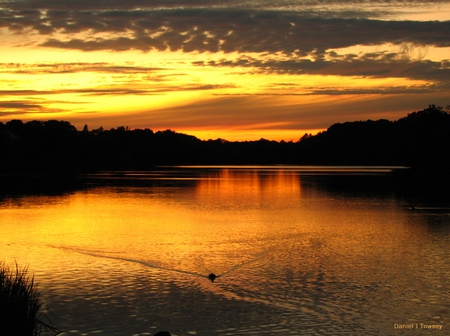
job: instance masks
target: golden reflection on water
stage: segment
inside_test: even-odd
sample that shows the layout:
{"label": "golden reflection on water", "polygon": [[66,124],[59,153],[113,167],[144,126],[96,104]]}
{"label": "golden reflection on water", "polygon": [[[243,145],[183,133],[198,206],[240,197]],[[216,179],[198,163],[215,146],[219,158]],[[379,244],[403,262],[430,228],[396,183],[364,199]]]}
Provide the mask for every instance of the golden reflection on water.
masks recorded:
{"label": "golden reflection on water", "polygon": [[[339,255],[364,256],[363,263],[372,258],[374,263],[381,253],[402,250],[408,241],[424,236],[423,226],[404,226],[405,214],[382,209],[377,203],[373,209],[357,200],[332,198],[316,189],[302,194],[299,175],[293,171],[277,170],[273,171],[228,169],[223,169],[205,175],[191,188],[177,188],[167,189],[131,187],[117,188],[100,188],[57,197],[45,196],[11,200],[1,211],[4,240],[26,246],[48,247],[46,260],[52,259],[55,247],[110,258],[120,258],[145,262],[152,266],[201,274],[213,271],[220,275],[238,265],[255,260],[268,251],[275,255],[279,253],[288,253],[314,246],[314,258],[301,258],[302,267],[314,268],[322,253],[333,251]],[[34,262],[41,263],[28,254],[12,256],[25,263]],[[39,265],[41,273],[46,266],[50,272],[61,260],[54,259],[51,263]]]}
{"label": "golden reflection on water", "polygon": [[[380,197],[332,190],[291,170],[277,169],[228,169],[205,170],[189,184],[175,183],[170,179],[149,185],[119,185],[100,186],[60,196],[28,196],[8,199],[0,203],[2,260],[29,265],[45,288],[59,297],[63,312],[75,291],[82,303],[88,299],[108,303],[104,308],[116,309],[114,302],[123,300],[139,314],[149,314],[149,304],[171,316],[175,305],[178,310],[180,293],[191,293],[193,300],[225,300],[242,315],[237,320],[272,319],[281,313],[294,329],[301,328],[305,320],[313,320],[331,333],[340,334],[327,324],[332,319],[337,327],[346,324],[345,316],[350,316],[361,324],[383,325],[383,321],[394,322],[420,314],[437,316],[449,294],[442,289],[449,273],[447,250],[449,234],[433,232],[428,224],[438,218],[408,211],[391,196]],[[222,311],[215,306],[216,311],[195,311],[200,320],[211,319],[222,325]],[[251,316],[238,309],[243,302],[254,305],[259,313]],[[205,277],[212,271],[220,277],[212,284]],[[438,217],[440,221],[449,222],[445,214]],[[179,310],[180,316],[193,313]],[[111,290],[115,293],[114,301],[110,301]]]}
{"label": "golden reflection on water", "polygon": [[205,199],[212,198],[220,200],[233,200],[245,198],[252,198],[266,196],[273,198],[298,198],[300,193],[300,182],[298,174],[294,171],[277,170],[268,172],[255,169],[247,169],[243,170],[233,169],[222,169],[214,174],[210,174],[205,178],[201,179],[196,187],[196,192],[199,197],[204,197]]}

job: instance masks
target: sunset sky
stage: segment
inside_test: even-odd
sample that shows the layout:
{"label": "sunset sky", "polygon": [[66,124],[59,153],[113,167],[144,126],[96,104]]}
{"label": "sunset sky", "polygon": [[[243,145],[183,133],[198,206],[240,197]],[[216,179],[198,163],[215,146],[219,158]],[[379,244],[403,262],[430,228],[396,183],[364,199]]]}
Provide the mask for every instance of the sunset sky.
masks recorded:
{"label": "sunset sky", "polygon": [[384,118],[394,120],[433,104],[444,106],[450,105],[450,1],[386,0],[50,0],[0,0],[0,122],[12,120],[68,120],[80,130],[86,123],[90,128],[128,126],[132,128],[149,128],[155,131],[168,129],[197,136],[201,139],[253,140],[263,138],[274,140],[296,141],[305,133],[316,133],[338,122]]}

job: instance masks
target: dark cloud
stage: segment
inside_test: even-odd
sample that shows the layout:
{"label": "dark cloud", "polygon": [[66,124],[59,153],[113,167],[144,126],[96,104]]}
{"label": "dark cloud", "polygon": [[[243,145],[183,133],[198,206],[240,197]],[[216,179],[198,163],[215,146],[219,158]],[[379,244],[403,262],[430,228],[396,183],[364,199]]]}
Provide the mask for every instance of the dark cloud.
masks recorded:
{"label": "dark cloud", "polygon": [[[73,93],[77,94],[92,95],[127,95],[132,94],[136,95],[143,94],[152,94],[151,90],[145,90],[131,89],[119,87],[120,88],[95,88],[73,89],[44,90],[0,90],[0,95],[5,96],[31,96],[52,95]],[[72,101],[71,104],[75,104]]]}
{"label": "dark cloud", "polygon": [[[85,9],[98,10],[115,9],[113,8],[124,9],[149,8],[169,8],[191,6],[210,6],[219,1],[203,0],[129,0],[125,1],[121,0],[98,0],[94,1],[90,0],[67,0],[63,1],[59,0],[14,0],[10,1],[0,1],[1,6],[6,8],[23,9],[33,8],[40,9],[58,9],[63,11],[68,9],[73,10],[81,10]],[[231,4],[236,1],[230,1]]]}
{"label": "dark cloud", "polygon": [[[274,97],[281,96],[297,96],[320,95],[334,96],[339,95],[382,95],[415,94],[423,94],[436,92],[434,86],[430,87],[425,85],[419,86],[402,86],[383,88],[385,87],[373,88],[368,89],[364,88],[355,89],[330,87],[312,88],[302,88],[303,93],[295,93],[295,88],[292,88],[292,92],[288,93],[277,93],[273,87],[267,87],[272,91],[269,93],[254,93],[232,94],[213,94],[213,96],[270,96]],[[448,89],[447,85],[446,89]]]}
{"label": "dark cloud", "polygon": [[[221,89],[226,88],[236,88],[236,86],[232,84],[226,85],[220,85],[187,83],[183,85],[148,85],[143,88],[129,88],[122,85],[112,85],[106,88],[99,88],[95,87],[91,88],[71,89],[45,90],[0,90],[0,96],[4,97],[11,96],[24,96],[28,97],[33,96],[67,94],[78,94],[92,96],[117,95],[159,95],[171,92],[190,91],[204,91]],[[2,104],[12,104],[11,107],[19,102],[0,102],[0,106],[0,107],[7,107],[7,105],[1,105]],[[36,107],[41,105],[31,105],[27,107]],[[77,103],[71,102],[72,105]]]}
{"label": "dark cloud", "polygon": [[332,6],[348,6],[344,8],[352,8],[363,5],[375,5],[420,6],[426,4],[443,4],[448,3],[448,0],[369,0],[304,0],[300,1],[296,0],[129,0],[125,1],[121,0],[67,0],[63,1],[57,0],[8,0],[0,2],[3,7],[27,9],[30,8],[37,8],[41,9],[46,8],[64,9],[68,8],[75,9],[106,9],[117,8],[124,9],[147,8],[177,8],[200,7],[211,7],[222,8],[226,7],[241,8],[270,8],[275,9],[284,8],[288,8],[292,10],[299,10],[319,6],[322,8],[328,8]]}
{"label": "dark cloud", "polygon": [[[315,50],[323,50],[346,47],[360,44],[369,45],[388,43],[400,44],[407,42],[419,45],[431,45],[439,47],[450,47],[450,21],[438,22],[393,21],[360,19],[365,15],[343,15],[341,11],[336,11],[334,15],[327,12],[272,10],[264,8],[254,8],[256,3],[246,8],[239,8],[233,0],[228,7],[218,7],[215,1],[60,1],[40,0],[3,2],[0,6],[0,27],[6,27],[16,32],[32,29],[45,36],[51,35],[40,45],[48,47],[74,49],[87,51],[102,50],[113,50],[117,51],[130,50],[174,50],[204,52],[231,52],[282,53],[286,55],[304,55]],[[325,4],[348,4],[353,2],[345,1],[312,1],[310,5]],[[82,39],[71,37],[74,33],[90,32],[91,36]],[[111,36],[96,35],[100,33]]]}
{"label": "dark cloud", "polygon": [[450,74],[450,61],[444,60],[439,62],[427,60],[418,60],[412,61],[407,58],[403,58],[397,54],[375,53],[377,54],[363,54],[358,57],[355,55],[346,55],[342,57],[336,56],[333,59],[333,53],[330,53],[325,56],[330,56],[330,60],[325,60],[321,57],[315,60],[311,59],[285,59],[281,60],[268,57],[264,59],[246,56],[243,56],[235,60],[224,59],[217,61],[199,61],[193,62],[193,65],[202,66],[246,67],[258,72],[273,72],[285,74],[303,74],[326,75],[353,76],[379,78],[383,78],[392,77],[443,82],[449,82]]}
{"label": "dark cloud", "polygon": [[[348,19],[335,19],[313,18],[291,13],[225,10],[165,10],[163,11],[148,11],[141,13],[139,18],[132,18],[125,16],[121,19],[111,17],[111,13],[101,12],[85,20],[82,14],[75,14],[62,21],[50,22],[45,26],[66,34],[65,38],[50,38],[40,45],[48,47],[74,49],[87,51],[100,50],[114,50],[119,51],[135,49],[145,51],[153,50],[192,51],[200,52],[279,53],[290,55],[303,56],[314,51],[348,47],[356,45],[374,45],[388,43],[398,44],[411,43],[418,45],[430,45],[438,47],[450,47],[450,21],[440,22],[384,21]],[[98,32],[107,33],[127,32],[126,36],[112,37],[95,37],[84,39],[70,38],[70,34],[87,30]],[[26,24],[17,23],[18,27]]]}
{"label": "dark cloud", "polygon": [[1,117],[18,115],[22,114],[31,113],[52,113],[61,112],[65,110],[59,109],[51,108],[47,106],[47,102],[37,100],[29,99],[25,99],[23,100],[18,100],[0,101],[0,115]]}
{"label": "dark cloud", "polygon": [[42,108],[41,107],[41,105],[32,103],[27,101],[7,101],[5,102],[0,102],[0,108],[5,109],[30,109],[34,110]]}
{"label": "dark cloud", "polygon": [[[234,88],[234,85],[214,85],[190,84],[188,83],[183,85],[177,86],[172,85],[170,86],[150,86],[144,89],[134,89],[119,87],[115,88],[97,89],[98,88],[86,89],[70,90],[70,93],[77,93],[81,94],[98,96],[105,95],[158,95],[165,94],[171,92],[194,91],[198,91],[213,90],[225,88]],[[69,93],[66,89],[65,92],[56,92],[59,93]]]}
{"label": "dark cloud", "polygon": [[78,62],[76,63],[53,63],[49,64],[45,63],[33,63],[29,64],[17,63],[0,63],[0,72],[6,73],[23,74],[59,74],[85,72],[101,72],[117,74],[125,74],[152,73],[167,70],[171,70],[170,68],[150,67],[146,66],[124,65],[114,65],[104,62]]}

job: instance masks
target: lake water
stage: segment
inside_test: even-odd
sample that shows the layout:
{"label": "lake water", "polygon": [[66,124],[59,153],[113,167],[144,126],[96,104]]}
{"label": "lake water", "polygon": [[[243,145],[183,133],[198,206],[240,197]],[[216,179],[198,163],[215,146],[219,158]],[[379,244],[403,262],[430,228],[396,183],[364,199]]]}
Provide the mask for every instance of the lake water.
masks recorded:
{"label": "lake water", "polygon": [[[450,333],[450,204],[433,204],[397,193],[391,182],[390,168],[358,167],[168,167],[146,172],[107,172],[85,176],[86,187],[54,194],[4,196],[0,198],[0,260],[29,266],[39,284],[53,324],[63,331],[63,335],[152,335],[159,330],[168,330],[174,335],[442,335]],[[212,283],[206,276],[213,272],[219,277]]]}

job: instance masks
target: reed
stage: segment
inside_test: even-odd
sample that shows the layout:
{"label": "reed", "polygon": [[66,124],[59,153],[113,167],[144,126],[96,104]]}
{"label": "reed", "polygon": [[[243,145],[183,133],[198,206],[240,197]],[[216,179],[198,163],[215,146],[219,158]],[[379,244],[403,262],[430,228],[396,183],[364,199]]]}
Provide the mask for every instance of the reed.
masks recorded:
{"label": "reed", "polygon": [[29,336],[41,335],[50,333],[57,336],[59,329],[53,327],[50,321],[44,312],[44,305],[40,297],[40,293],[34,280],[34,276],[28,274],[28,267],[20,268],[16,262],[15,267],[11,267],[2,262],[0,265],[0,335],[6,335]]}

